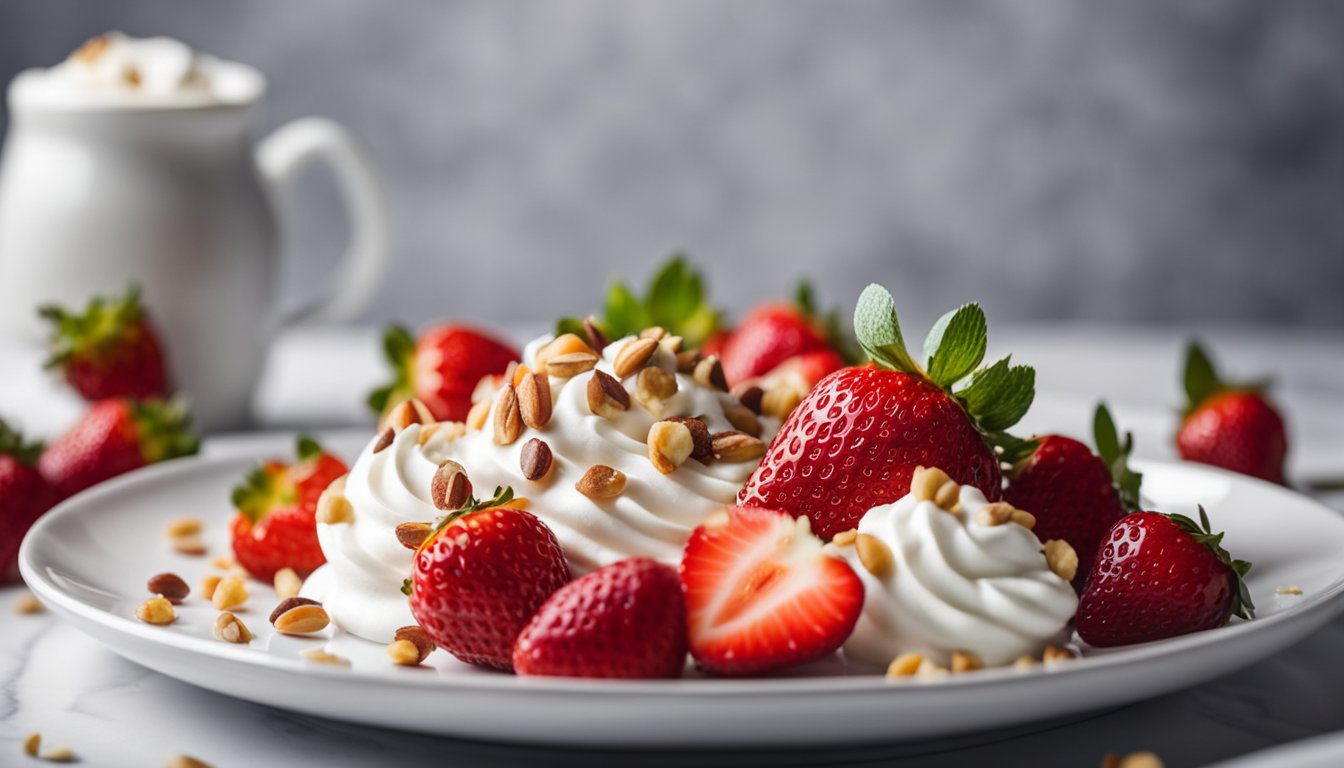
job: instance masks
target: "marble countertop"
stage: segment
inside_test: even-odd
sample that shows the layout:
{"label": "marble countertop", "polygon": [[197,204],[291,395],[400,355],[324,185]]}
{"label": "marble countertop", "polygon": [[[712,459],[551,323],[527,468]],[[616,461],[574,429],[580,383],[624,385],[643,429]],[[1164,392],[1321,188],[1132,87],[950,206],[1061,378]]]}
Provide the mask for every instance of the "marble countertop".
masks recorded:
{"label": "marble countertop", "polygon": [[[819,751],[707,753],[646,754],[515,747],[438,738],[329,721],[235,700],[186,685],[124,660],[47,614],[21,615],[9,609],[25,592],[5,587],[0,598],[0,765],[22,765],[21,742],[29,732],[41,732],[47,744],[67,744],[86,766],[158,766],[175,754],[191,754],[216,766],[267,765],[573,765],[790,765],[899,764],[929,768],[990,764],[1074,767],[1098,765],[1104,753],[1154,750],[1173,768],[1201,766],[1278,744],[1344,729],[1344,669],[1333,657],[1344,644],[1344,619],[1337,620],[1296,646],[1248,668],[1194,688],[1102,713],[1082,713],[1074,720],[936,741]],[[1096,399],[1110,400],[1123,428],[1134,429],[1141,457],[1167,458],[1178,393],[1177,370],[1183,336],[1158,329],[1124,331],[1038,327],[1001,332],[995,346],[1039,367],[1040,396],[1024,431],[1060,430],[1085,435]],[[1249,376],[1272,371],[1293,432],[1292,476],[1303,481],[1344,475],[1344,335],[1214,329],[1204,334],[1230,369]],[[364,423],[359,396],[382,375],[372,330],[308,329],[279,338],[257,399],[261,427],[336,426]],[[21,394],[49,390],[20,380],[26,353],[0,349],[0,403]],[[218,436],[207,444],[215,452],[258,452],[275,437]],[[38,428],[57,429],[64,414],[60,405],[46,404]],[[1344,509],[1344,494],[1321,497],[1337,509]]]}

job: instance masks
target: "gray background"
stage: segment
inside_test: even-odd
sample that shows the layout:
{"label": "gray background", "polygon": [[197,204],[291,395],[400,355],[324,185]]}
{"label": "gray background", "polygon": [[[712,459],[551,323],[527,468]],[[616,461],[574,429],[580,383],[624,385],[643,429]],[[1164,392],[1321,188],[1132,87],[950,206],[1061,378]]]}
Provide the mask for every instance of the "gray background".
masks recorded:
{"label": "gray background", "polygon": [[[255,64],[272,78],[258,131],[310,113],[346,122],[362,138],[385,176],[396,236],[391,273],[367,319],[421,321],[447,316],[516,323],[589,310],[613,274],[643,280],[666,252],[685,247],[711,275],[719,302],[732,306],[788,292],[801,273],[813,277],[825,301],[849,306],[863,284],[874,279],[891,286],[908,323],[924,323],[944,309],[977,298],[996,320],[1079,320],[1129,323],[1256,322],[1344,327],[1344,4],[1327,2],[1095,2],[930,0],[917,2],[470,2],[307,0],[189,3],[172,0],[87,3],[11,0],[0,6],[0,77],[56,61],[85,38],[107,29],[177,36],[207,52]],[[329,179],[312,178],[291,201],[293,259],[283,275],[291,302],[314,294],[346,235]]]}

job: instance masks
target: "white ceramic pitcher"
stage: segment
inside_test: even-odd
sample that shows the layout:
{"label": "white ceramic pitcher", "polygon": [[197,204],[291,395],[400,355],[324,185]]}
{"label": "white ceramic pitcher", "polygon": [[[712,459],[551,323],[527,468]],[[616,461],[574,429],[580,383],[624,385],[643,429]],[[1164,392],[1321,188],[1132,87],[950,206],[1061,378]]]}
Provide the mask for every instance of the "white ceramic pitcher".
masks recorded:
{"label": "white ceramic pitcher", "polygon": [[204,430],[244,426],[269,338],[286,321],[277,312],[278,240],[273,197],[312,161],[329,163],[351,213],[352,245],[334,270],[326,299],[301,319],[343,320],[363,310],[375,289],[386,254],[386,213],[372,167],[344,129],[329,120],[311,117],[288,124],[254,146],[251,109],[264,92],[264,79],[256,69],[233,63],[221,65],[223,103],[144,104],[44,99],[19,76],[9,88],[10,126],[0,165],[0,340],[37,342],[46,332],[35,312],[42,303],[81,305],[93,294],[117,294],[137,282],[166,339],[175,381]]}

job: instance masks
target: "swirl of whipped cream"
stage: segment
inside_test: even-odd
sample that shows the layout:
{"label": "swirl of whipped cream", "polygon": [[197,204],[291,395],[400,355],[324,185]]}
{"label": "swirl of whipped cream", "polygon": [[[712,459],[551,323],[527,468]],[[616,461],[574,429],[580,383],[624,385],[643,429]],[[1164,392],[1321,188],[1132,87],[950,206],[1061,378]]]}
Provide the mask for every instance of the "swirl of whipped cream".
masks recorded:
{"label": "swirl of whipped cream", "polygon": [[961,514],[954,514],[909,494],[895,503],[871,508],[859,522],[857,532],[876,537],[892,551],[892,567],[880,578],[861,566],[854,546],[827,545],[828,551],[847,560],[865,584],[865,600],[862,615],[844,649],[847,657],[884,666],[901,653],[916,652],[946,667],[954,650],[975,653],[988,667],[1007,664],[1024,655],[1039,655],[1047,643],[1059,637],[1076,610],[1077,598],[1070,584],[1049,569],[1038,538],[1029,530],[1017,524],[984,525],[974,520],[978,511],[988,505],[982,493],[973,487],[964,485],[960,491]]}

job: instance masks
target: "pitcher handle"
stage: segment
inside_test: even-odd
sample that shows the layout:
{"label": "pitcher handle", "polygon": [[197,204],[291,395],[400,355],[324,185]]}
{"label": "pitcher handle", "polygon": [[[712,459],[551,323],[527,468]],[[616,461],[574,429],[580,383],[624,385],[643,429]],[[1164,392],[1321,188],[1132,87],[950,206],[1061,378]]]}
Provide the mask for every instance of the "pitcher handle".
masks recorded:
{"label": "pitcher handle", "polygon": [[324,160],[331,168],[351,218],[350,245],[336,269],[325,300],[301,313],[290,321],[346,321],[354,318],[369,304],[380,281],[388,250],[388,223],[384,196],[371,162],[348,131],[336,122],[324,118],[310,117],[296,120],[279,128],[258,144],[257,163],[274,196],[288,186],[312,163]]}

